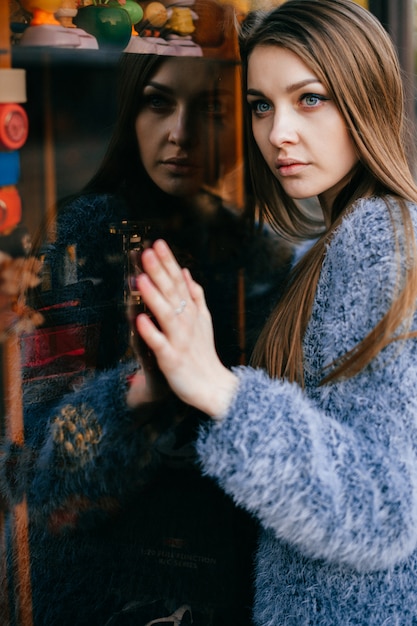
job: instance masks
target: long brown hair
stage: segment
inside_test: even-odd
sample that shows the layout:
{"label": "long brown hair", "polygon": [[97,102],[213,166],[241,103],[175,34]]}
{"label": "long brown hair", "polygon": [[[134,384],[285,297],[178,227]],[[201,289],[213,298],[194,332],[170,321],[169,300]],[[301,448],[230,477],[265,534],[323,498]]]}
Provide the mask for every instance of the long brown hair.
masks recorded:
{"label": "long brown hair", "polygon": [[135,128],[135,121],[143,102],[143,90],[148,80],[157,70],[165,58],[155,54],[143,54],[123,53],[120,58],[118,69],[118,112],[113,132],[104,157],[98,169],[83,191],[96,193],[119,191],[121,187],[130,188],[137,190],[147,186],[148,179],[139,156]]}
{"label": "long brown hair", "polygon": [[[294,270],[287,290],[260,336],[252,357],[252,365],[266,368],[272,377],[285,377],[303,384],[303,358],[302,341],[309,320],[327,243],[338,225],[358,198],[378,195],[386,198],[387,209],[391,210],[388,196],[394,196],[401,209],[400,227],[392,215],[392,220],[397,249],[404,250],[406,263],[399,262],[399,287],[390,308],[369,335],[352,350],[334,363],[322,382],[353,376],[369,363],[386,345],[395,339],[394,334],[403,321],[410,323],[417,296],[416,246],[407,201],[417,202],[417,190],[407,161],[403,87],[397,55],[388,34],[374,16],[351,0],[289,0],[271,12],[252,14],[242,28],[240,39],[243,83],[246,90],[247,68],[250,55],[256,46],[281,46],[297,54],[322,82],[344,118],[359,156],[359,162],[350,181],[337,197],[332,208],[331,224]],[[290,238],[311,235],[313,224],[292,199],[286,195],[277,179],[272,176],[253,138],[247,114],[248,160],[254,194],[257,199],[261,217],[268,220],[281,233]],[[399,246],[400,237],[404,237],[405,246]]]}

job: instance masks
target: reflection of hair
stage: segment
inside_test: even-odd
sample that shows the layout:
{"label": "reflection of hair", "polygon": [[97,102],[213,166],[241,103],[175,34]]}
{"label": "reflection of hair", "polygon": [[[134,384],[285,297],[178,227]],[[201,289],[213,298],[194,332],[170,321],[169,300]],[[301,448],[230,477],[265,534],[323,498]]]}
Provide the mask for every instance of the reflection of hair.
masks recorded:
{"label": "reflection of hair", "polygon": [[[119,66],[118,113],[115,127],[103,160],[97,171],[83,191],[87,193],[113,192],[122,191],[129,206],[136,208],[138,199],[141,198],[143,204],[154,205],[160,199],[162,193],[151,180],[144,168],[139,151],[135,125],[138,114],[144,102],[143,92],[149,81],[165,61],[176,59],[179,63],[189,60],[191,57],[175,57],[162,55],[125,53],[121,58]],[[230,167],[230,160],[235,167],[236,159],[236,152],[227,160],[226,150],[230,151],[235,147],[236,141],[219,147],[216,129],[209,133],[210,142],[205,146],[206,152],[205,183],[214,185],[226,166]],[[219,85],[230,86],[234,89],[234,74],[236,70],[236,62],[220,62],[216,59],[194,58],[196,65],[203,64],[213,78],[213,98],[216,98],[216,90]],[[232,111],[225,123],[232,124]],[[223,77],[223,82],[219,83],[219,76]],[[179,201],[172,198],[173,203]],[[235,125],[232,132],[236,132]]]}
{"label": "reflection of hair", "polygon": [[[312,70],[328,91],[346,122],[360,160],[349,182],[335,200],[332,213],[332,224],[296,270],[291,286],[264,330],[254,354],[254,363],[266,366],[272,375],[285,375],[294,380],[303,381],[302,366],[302,338],[310,315],[326,244],[343,216],[356,199],[367,196],[392,194],[399,199],[406,242],[406,254],[409,260],[415,251],[415,244],[405,200],[417,201],[417,190],[408,166],[404,146],[405,142],[402,81],[396,54],[388,35],[373,15],[350,0],[289,0],[268,14],[252,15],[242,30],[240,39],[244,84],[246,80],[248,59],[255,46],[264,45],[280,46],[292,51]],[[281,232],[291,236],[309,231],[310,225],[270,172],[248,130],[248,155],[252,181],[261,213],[269,218]],[[392,339],[393,332],[410,312],[417,296],[417,271],[414,263],[406,263],[401,267],[413,267],[409,270],[402,270],[405,286],[385,316],[370,335],[338,363],[328,380],[357,373]]]}
{"label": "reflection of hair", "polygon": [[140,108],[144,88],[150,77],[157,69],[165,57],[149,54],[132,54],[124,53],[119,64],[120,73],[119,77],[118,112],[116,123],[108,148],[99,169],[87,185],[85,192],[115,192],[121,189],[126,189],[129,194],[137,190],[144,192],[143,186],[149,184],[149,180],[140,160],[135,129],[135,121]]}

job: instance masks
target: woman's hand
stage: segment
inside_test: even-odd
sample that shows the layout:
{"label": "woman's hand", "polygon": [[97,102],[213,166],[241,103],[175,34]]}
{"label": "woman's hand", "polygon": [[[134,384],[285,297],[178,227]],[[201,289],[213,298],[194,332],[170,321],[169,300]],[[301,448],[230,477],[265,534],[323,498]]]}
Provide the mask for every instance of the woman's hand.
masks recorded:
{"label": "woman's hand", "polygon": [[139,368],[131,379],[127,393],[126,400],[127,404],[130,409],[144,408],[144,405],[159,403],[163,401],[172,393],[165,379],[159,370],[155,367],[152,369],[147,368],[142,361],[138,361]]}
{"label": "woman's hand", "polygon": [[137,278],[139,290],[144,302],[154,316],[159,326],[159,329],[146,314],[140,314],[136,321],[138,332],[155,355],[158,365],[175,394],[185,402],[213,417],[219,417],[226,411],[237,385],[237,377],[221,363],[215,349],[214,337],[211,317],[206,304],[202,288],[192,279],[188,270],[180,268],[168,246],[164,241],[158,239],[152,247],[144,251],[142,255],[143,273]]}

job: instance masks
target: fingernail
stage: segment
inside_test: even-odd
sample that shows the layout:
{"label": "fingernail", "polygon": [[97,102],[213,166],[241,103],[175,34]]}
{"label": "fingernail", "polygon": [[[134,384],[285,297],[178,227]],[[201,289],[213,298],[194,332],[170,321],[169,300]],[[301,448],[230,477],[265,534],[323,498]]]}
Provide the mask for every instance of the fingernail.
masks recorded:
{"label": "fingernail", "polygon": [[163,252],[169,250],[169,247],[165,241],[166,240],[161,239],[157,239],[159,240],[156,240],[154,246],[156,246],[160,252]]}

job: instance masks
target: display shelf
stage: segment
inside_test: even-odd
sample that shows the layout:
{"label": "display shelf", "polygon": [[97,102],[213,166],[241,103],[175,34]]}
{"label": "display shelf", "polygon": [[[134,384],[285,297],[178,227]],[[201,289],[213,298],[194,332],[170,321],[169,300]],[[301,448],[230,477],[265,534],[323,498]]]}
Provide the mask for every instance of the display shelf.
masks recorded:
{"label": "display shelf", "polygon": [[70,65],[81,66],[96,66],[107,67],[117,65],[122,52],[117,50],[101,49],[96,50],[84,49],[56,48],[49,46],[32,46],[14,45],[12,48],[12,65],[15,67],[24,67],[41,66],[46,64],[54,66]]}

